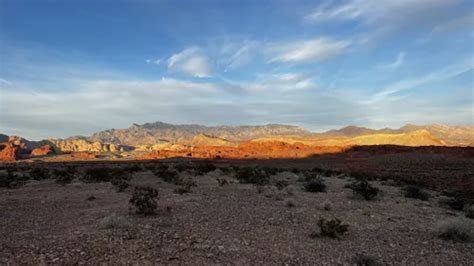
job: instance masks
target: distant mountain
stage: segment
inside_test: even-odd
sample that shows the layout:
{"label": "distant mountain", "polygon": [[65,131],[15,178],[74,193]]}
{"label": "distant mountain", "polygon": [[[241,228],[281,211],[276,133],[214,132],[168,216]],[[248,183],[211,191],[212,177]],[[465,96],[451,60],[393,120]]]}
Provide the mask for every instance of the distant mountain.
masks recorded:
{"label": "distant mountain", "polygon": [[331,130],[323,133],[320,135],[329,136],[335,136],[354,137],[373,134],[392,134],[409,133],[421,130],[425,130],[432,134],[433,136],[442,141],[449,146],[470,146],[474,145],[474,127],[462,126],[450,126],[437,124],[423,125],[418,125],[408,124],[398,129],[393,129],[387,128],[376,130],[363,127],[351,126],[346,127],[336,130]]}
{"label": "distant mountain", "polygon": [[215,138],[231,142],[237,142],[248,141],[260,137],[278,135],[295,135],[302,136],[311,134],[312,133],[300,127],[287,125],[271,124],[259,126],[205,126],[192,124],[186,125],[174,125],[161,122],[147,123],[142,125],[134,124],[130,127],[126,129],[114,129],[98,132],[92,135],[89,140],[93,142],[112,143],[132,146],[137,145],[165,143],[187,143],[191,142],[195,136],[202,135],[212,138]]}

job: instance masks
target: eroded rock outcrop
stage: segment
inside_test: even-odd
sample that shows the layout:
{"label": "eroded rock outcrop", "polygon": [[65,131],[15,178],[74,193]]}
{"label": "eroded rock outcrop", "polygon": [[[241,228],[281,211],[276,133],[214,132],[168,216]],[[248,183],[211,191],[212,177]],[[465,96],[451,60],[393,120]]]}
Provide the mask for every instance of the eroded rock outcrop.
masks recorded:
{"label": "eroded rock outcrop", "polygon": [[51,139],[50,141],[59,151],[64,152],[120,152],[124,151],[123,146],[118,144],[109,144],[97,142],[91,142],[87,140],[83,139],[73,139],[61,140]]}
{"label": "eroded rock outcrop", "polygon": [[55,153],[54,147],[51,145],[49,143],[38,148],[33,149],[31,153],[31,156],[43,156],[50,155]]}
{"label": "eroded rock outcrop", "polygon": [[9,143],[6,143],[4,148],[0,151],[0,161],[5,161],[9,162],[18,160],[19,158],[20,149],[20,145],[16,145],[12,142],[7,142]]}

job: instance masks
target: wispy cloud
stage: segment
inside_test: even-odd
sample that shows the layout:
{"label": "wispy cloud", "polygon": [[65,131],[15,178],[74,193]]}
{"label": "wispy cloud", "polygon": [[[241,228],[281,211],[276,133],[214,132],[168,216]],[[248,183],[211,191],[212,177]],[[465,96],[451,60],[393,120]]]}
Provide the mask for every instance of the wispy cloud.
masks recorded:
{"label": "wispy cloud", "polygon": [[313,39],[296,41],[271,45],[268,48],[268,52],[271,56],[269,62],[285,62],[306,63],[319,62],[330,58],[336,56],[344,51],[351,43],[350,41],[340,40],[338,41],[327,38],[315,38]]}
{"label": "wispy cloud", "polygon": [[145,59],[145,61],[147,64],[151,64],[160,65],[163,61],[163,59],[159,58],[161,59]]}
{"label": "wispy cloud", "polygon": [[436,82],[446,80],[457,76],[466,72],[474,69],[474,63],[468,60],[467,62],[464,62],[450,66],[431,72],[423,76],[417,78],[411,79],[402,80],[391,84],[387,86],[379,92],[374,95],[371,100],[367,101],[368,103],[372,103],[376,101],[386,100],[390,96],[399,92],[412,89],[422,85],[428,84],[432,82]]}
{"label": "wispy cloud", "polygon": [[339,21],[360,19],[366,23],[373,24],[407,21],[414,18],[406,15],[412,15],[420,13],[426,13],[426,18],[428,18],[429,12],[436,8],[442,7],[448,5],[457,3],[457,0],[408,0],[390,1],[368,0],[351,0],[339,5],[331,5],[327,3],[321,5],[312,12],[304,17],[305,21],[315,23],[327,21]]}
{"label": "wispy cloud", "polygon": [[210,77],[212,74],[212,68],[210,64],[209,59],[198,47],[192,47],[184,50],[179,53],[172,55],[167,61],[169,69],[176,71],[180,71],[196,77]]}
{"label": "wispy cloud", "polygon": [[398,53],[397,57],[393,62],[386,64],[385,64],[378,66],[379,69],[384,70],[393,70],[397,69],[403,65],[405,60],[406,54],[405,52],[401,52],[399,53]]}

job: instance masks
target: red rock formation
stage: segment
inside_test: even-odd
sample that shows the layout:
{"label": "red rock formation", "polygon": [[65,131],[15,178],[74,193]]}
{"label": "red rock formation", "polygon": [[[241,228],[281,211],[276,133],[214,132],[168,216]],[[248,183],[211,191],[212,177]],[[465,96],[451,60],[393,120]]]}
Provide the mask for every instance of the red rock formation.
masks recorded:
{"label": "red rock formation", "polygon": [[15,144],[8,142],[10,143],[6,143],[4,149],[0,151],[0,161],[15,161],[17,160],[19,156],[20,146],[14,145]]}
{"label": "red rock formation", "polygon": [[260,159],[283,158],[302,158],[324,153],[335,153],[345,151],[348,147],[328,146],[321,147],[315,146],[310,146],[300,143],[291,144],[277,141],[271,141],[267,142],[250,142],[244,143],[236,147],[221,146],[203,147],[197,147],[180,150],[160,150],[146,154],[138,158],[139,159],[147,160],[152,159],[160,159],[178,157],[207,158],[240,159]]}
{"label": "red rock formation", "polygon": [[53,154],[55,153],[55,151],[52,145],[47,144],[45,145],[44,145],[39,148],[33,149],[31,153],[31,156],[43,156]]}

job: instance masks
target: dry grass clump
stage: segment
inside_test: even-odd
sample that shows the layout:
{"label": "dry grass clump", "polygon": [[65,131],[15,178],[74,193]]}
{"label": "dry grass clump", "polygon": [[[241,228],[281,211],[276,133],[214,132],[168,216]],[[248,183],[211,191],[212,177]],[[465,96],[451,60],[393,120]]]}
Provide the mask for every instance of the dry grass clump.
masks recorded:
{"label": "dry grass clump", "polygon": [[474,222],[463,218],[453,218],[446,220],[442,221],[437,224],[435,229],[438,237],[445,240],[449,240],[457,242],[471,242],[474,238]]}
{"label": "dry grass clump", "polygon": [[131,222],[129,218],[125,216],[117,215],[116,213],[112,213],[112,214],[103,218],[99,223],[99,227],[102,229],[116,229],[127,228],[131,226]]}
{"label": "dry grass clump", "polygon": [[405,186],[402,190],[406,198],[411,198],[418,199],[423,201],[427,201],[430,197],[431,195],[423,189],[417,186],[413,185],[407,185],[409,186]]}

